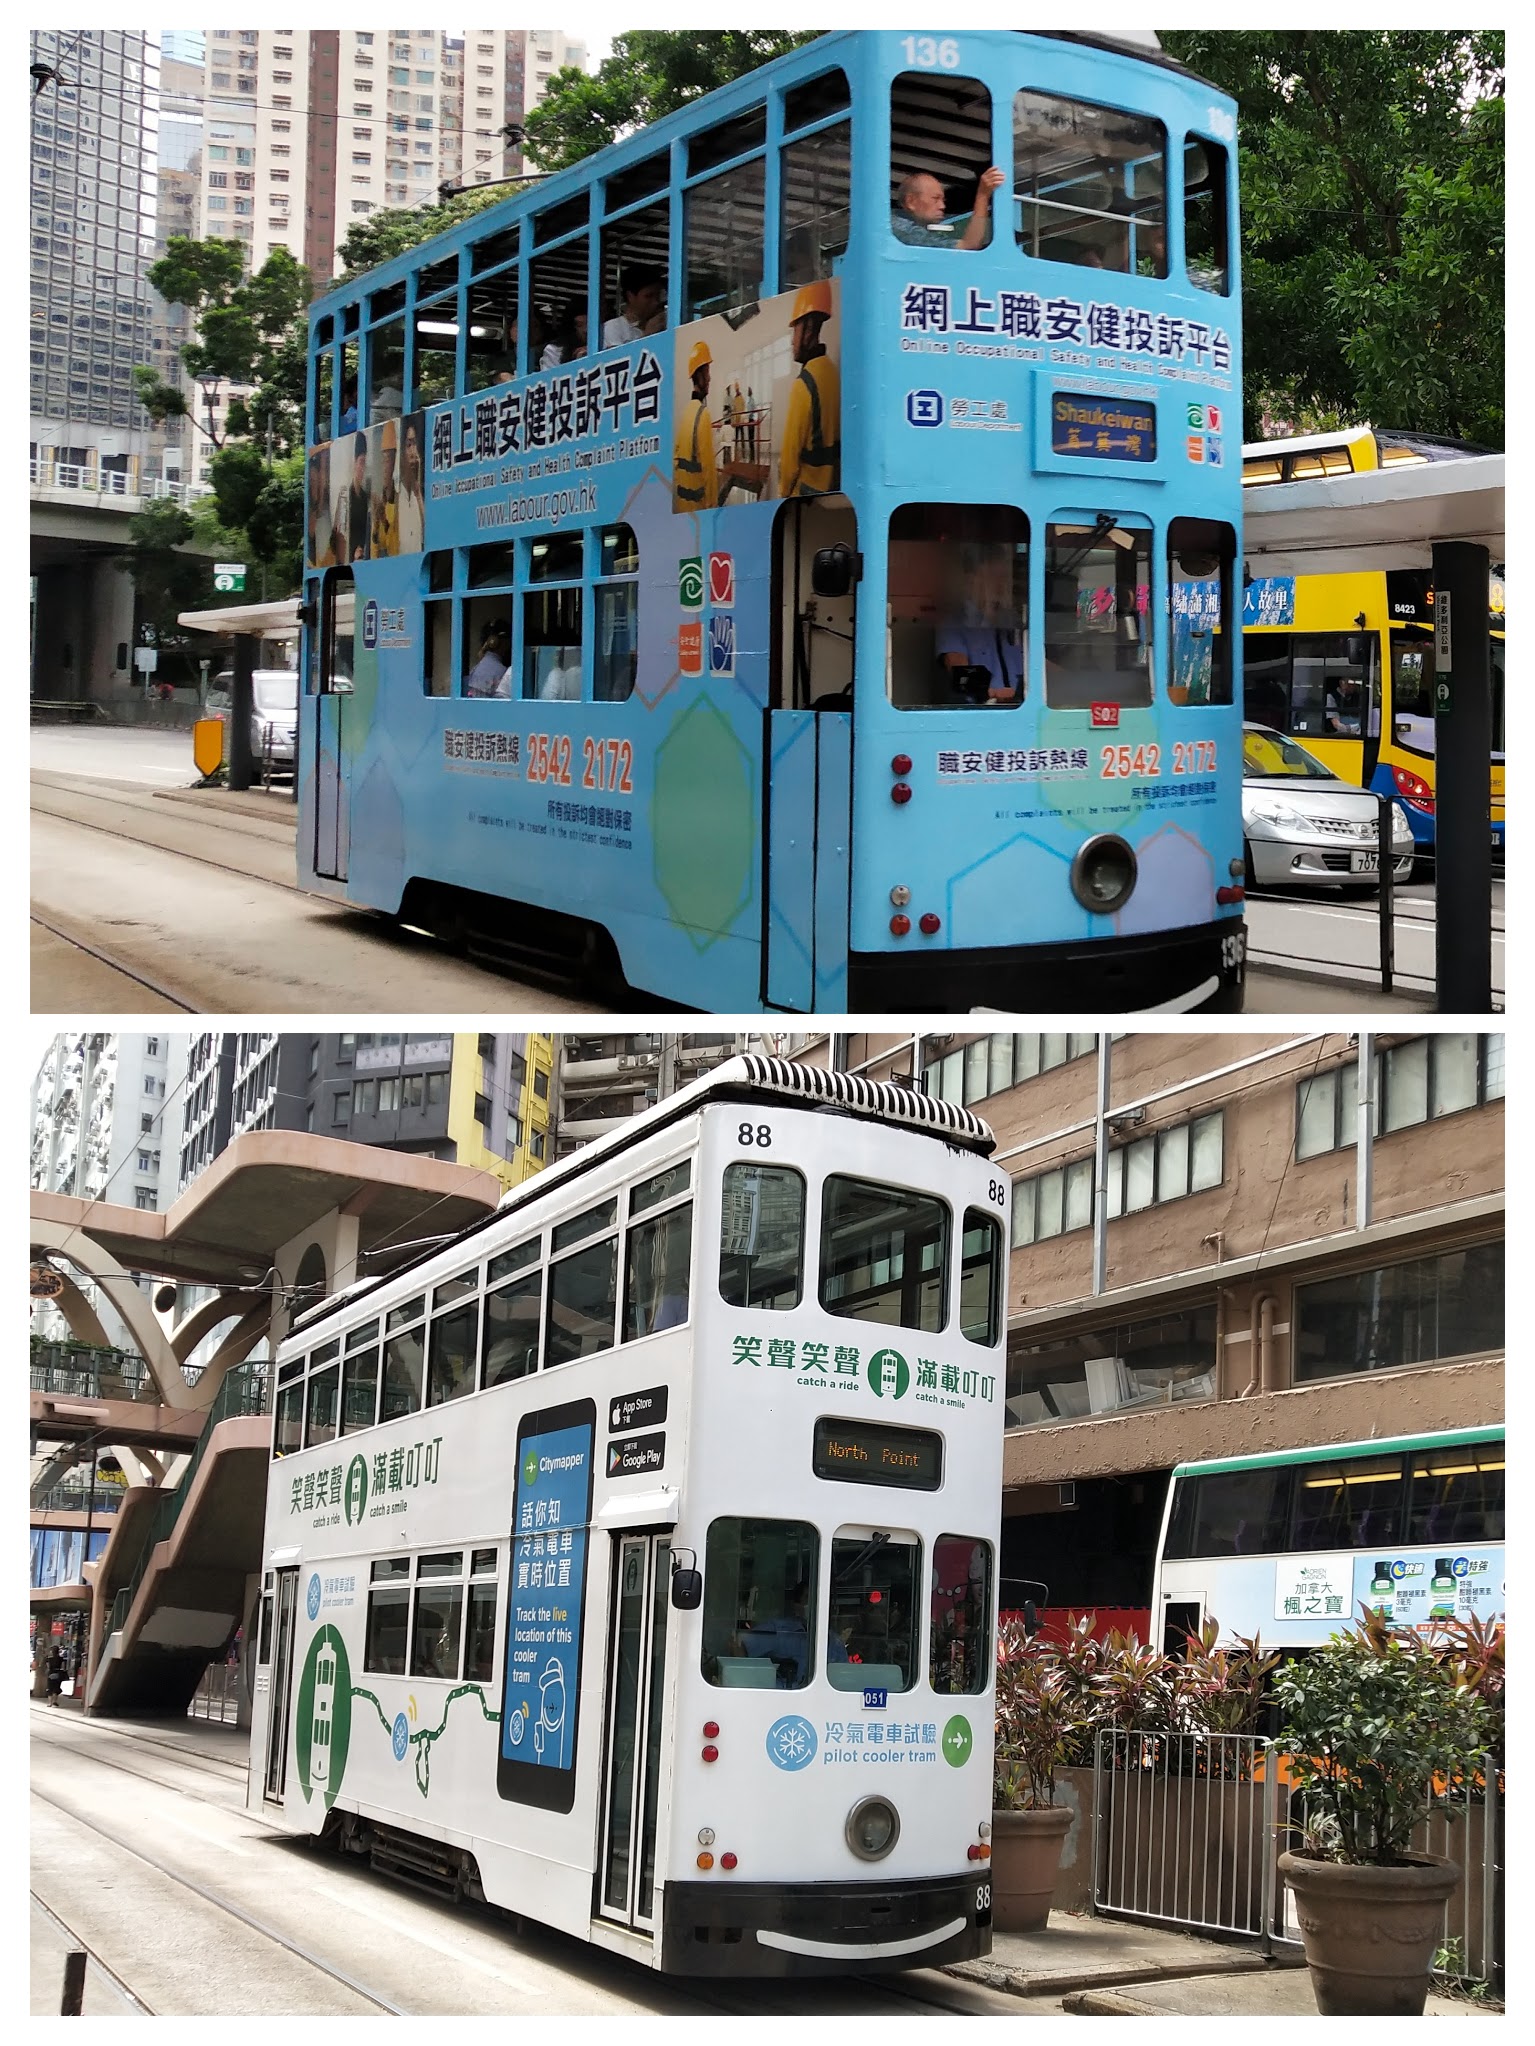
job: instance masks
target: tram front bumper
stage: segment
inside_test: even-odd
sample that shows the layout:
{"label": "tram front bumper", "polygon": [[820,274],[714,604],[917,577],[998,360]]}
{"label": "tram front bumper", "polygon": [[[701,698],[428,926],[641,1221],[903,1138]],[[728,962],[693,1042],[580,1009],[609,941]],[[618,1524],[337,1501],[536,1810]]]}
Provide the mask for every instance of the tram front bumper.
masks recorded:
{"label": "tram front bumper", "polygon": [[662,1968],[672,1974],[721,1976],[796,1976],[933,1966],[986,1955],[991,1948],[990,1875],[986,1872],[894,1883],[739,1883],[733,1879],[667,1884],[662,1897]]}

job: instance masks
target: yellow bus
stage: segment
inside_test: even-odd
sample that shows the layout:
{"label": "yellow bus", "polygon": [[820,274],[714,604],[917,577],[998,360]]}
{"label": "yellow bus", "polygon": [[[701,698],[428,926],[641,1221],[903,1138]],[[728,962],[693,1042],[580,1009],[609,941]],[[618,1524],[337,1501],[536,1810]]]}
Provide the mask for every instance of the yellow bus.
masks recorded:
{"label": "yellow bus", "polygon": [[[1358,572],[1255,578],[1244,591],[1244,701],[1246,718],[1292,735],[1340,776],[1397,800],[1407,817],[1420,856],[1431,856],[1435,839],[1433,582],[1428,570],[1375,570]],[[1362,426],[1333,433],[1247,444],[1243,459],[1243,490],[1379,468],[1461,458],[1486,451],[1471,444]],[[1494,853],[1501,857],[1504,843],[1504,579],[1501,564],[1493,570],[1490,587],[1493,724],[1489,815]]]}

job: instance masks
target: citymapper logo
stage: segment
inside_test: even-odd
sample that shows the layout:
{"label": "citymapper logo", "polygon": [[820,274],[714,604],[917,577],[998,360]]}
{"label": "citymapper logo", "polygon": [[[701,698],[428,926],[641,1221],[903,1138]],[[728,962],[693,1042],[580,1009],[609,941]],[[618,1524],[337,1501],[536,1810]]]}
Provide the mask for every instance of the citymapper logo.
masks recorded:
{"label": "citymapper logo", "polygon": [[539,1472],[539,1462],[536,1450],[530,1448],[525,1457],[522,1469],[523,1481],[526,1486],[531,1487],[536,1483]]}
{"label": "citymapper logo", "polygon": [[377,601],[370,598],[365,604],[363,616],[363,641],[365,648],[372,650],[377,647],[379,636],[379,607]]}
{"label": "citymapper logo", "polygon": [[910,1382],[910,1368],[900,1352],[888,1348],[877,1351],[871,1355],[866,1368],[866,1377],[871,1390],[876,1397],[898,1399],[906,1395]]}
{"label": "citymapper logo", "polygon": [[816,1753],[817,1737],[813,1725],[801,1715],[790,1715],[776,1720],[766,1733],[766,1747],[769,1759],[782,1771],[796,1772],[808,1766]]}
{"label": "citymapper logo", "polygon": [[931,389],[908,391],[906,399],[906,416],[909,424],[915,427],[942,427],[945,416],[945,402],[942,393]]}
{"label": "citymapper logo", "polygon": [[360,1454],[354,1456],[348,1468],[343,1501],[346,1523],[351,1525],[361,1522],[364,1516],[368,1493],[368,1475],[366,1458]]}
{"label": "citymapper logo", "polygon": [[307,1586],[306,1597],[306,1607],[308,1618],[312,1622],[317,1619],[320,1611],[322,1592],[321,1581],[318,1574],[312,1574]]}

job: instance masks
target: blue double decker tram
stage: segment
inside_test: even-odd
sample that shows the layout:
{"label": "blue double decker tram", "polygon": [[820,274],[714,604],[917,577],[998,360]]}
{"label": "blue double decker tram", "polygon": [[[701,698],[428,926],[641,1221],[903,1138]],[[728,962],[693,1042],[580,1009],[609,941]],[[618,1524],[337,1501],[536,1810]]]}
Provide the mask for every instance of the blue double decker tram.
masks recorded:
{"label": "blue double decker tram", "polygon": [[304,885],[499,953],[584,956],[658,997],[719,1012],[1240,1007],[1243,963],[1238,550],[1241,437],[1233,103],[1139,38],[989,31],[943,36],[851,32],[825,36],[316,301],[312,313],[300,849]]}

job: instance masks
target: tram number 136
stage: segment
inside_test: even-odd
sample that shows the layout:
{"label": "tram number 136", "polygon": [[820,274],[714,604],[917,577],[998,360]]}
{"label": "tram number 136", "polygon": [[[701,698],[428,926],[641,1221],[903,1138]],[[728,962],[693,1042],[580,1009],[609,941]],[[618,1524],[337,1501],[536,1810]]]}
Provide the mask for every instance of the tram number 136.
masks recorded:
{"label": "tram number 136", "polygon": [[977,1886],[975,1902],[975,1921],[978,1926],[990,1925],[992,1917],[992,1886],[989,1880],[983,1880]]}

